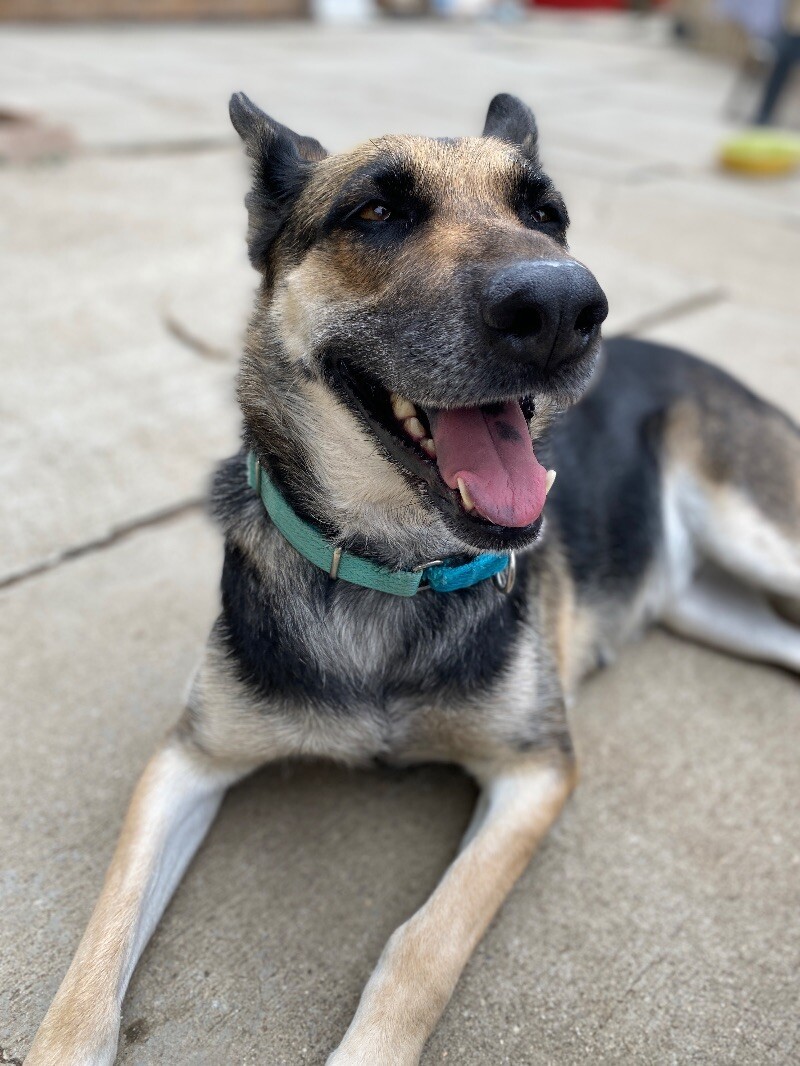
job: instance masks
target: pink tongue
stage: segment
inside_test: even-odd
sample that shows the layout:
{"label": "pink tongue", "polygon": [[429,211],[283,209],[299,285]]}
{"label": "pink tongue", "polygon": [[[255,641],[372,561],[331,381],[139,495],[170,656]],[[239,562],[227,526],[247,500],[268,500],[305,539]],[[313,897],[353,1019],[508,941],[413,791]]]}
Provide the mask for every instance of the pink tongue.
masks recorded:
{"label": "pink tongue", "polygon": [[529,525],[539,517],[544,506],[546,473],[535,457],[526,421],[518,401],[509,401],[493,414],[487,414],[479,408],[464,408],[430,413],[430,421],[439,470],[444,481],[451,488],[457,490],[459,478],[463,481],[480,515],[498,525],[516,527]]}

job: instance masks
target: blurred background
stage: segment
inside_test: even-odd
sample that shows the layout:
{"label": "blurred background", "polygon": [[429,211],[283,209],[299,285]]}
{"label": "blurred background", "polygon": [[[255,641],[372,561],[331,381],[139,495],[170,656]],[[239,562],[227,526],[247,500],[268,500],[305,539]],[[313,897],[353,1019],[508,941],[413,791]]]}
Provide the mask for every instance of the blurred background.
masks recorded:
{"label": "blurred background", "polygon": [[[611,300],[607,334],[632,333],[689,348],[733,371],[758,392],[799,417],[800,4],[775,0],[538,0],[74,0],[0,0],[0,625],[3,835],[0,875],[0,1062],[20,1063],[88,918],[134,780],[161,732],[173,721],[215,611],[221,547],[202,502],[212,464],[238,446],[233,377],[255,278],[244,249],[246,167],[227,117],[228,96],[240,88],[282,122],[336,150],[389,130],[441,136],[477,134],[496,91],[518,93],[538,115],[543,163],[564,193],[573,219],[571,247],[594,271]],[[796,681],[654,633],[589,685],[572,718],[584,781],[559,826],[482,944],[423,1059],[423,1063],[787,1063],[799,1060],[796,991],[800,970],[799,721]],[[123,1013],[122,1063],[319,1063],[337,1041],[387,935],[430,892],[468,817],[474,790],[458,772],[442,769],[352,774],[317,766],[266,770],[234,792],[139,968]]]}

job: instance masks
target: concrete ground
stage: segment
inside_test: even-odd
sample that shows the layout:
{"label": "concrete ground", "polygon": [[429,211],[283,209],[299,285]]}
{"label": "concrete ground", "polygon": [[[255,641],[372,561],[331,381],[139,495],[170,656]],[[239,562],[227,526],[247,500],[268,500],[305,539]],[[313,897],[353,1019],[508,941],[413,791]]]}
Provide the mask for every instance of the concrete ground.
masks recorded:
{"label": "concrete ground", "polygon": [[[0,45],[0,107],[30,110],[70,133],[75,149],[64,158],[0,167],[2,382],[0,393],[0,652],[2,659],[0,1062],[20,1063],[88,918],[133,783],[159,736],[174,719],[215,609],[221,546],[200,505],[211,464],[237,444],[231,378],[253,278],[243,254],[245,169],[225,114],[228,93],[243,88],[276,116],[336,148],[385,129],[459,135],[479,130],[488,99],[498,90],[517,91],[538,111],[545,163],[568,197],[574,250],[594,268],[612,303],[609,332],[630,331],[684,345],[734,370],[758,391],[800,416],[798,265],[800,258],[800,181],[750,183],[714,171],[713,151],[730,126],[720,115],[733,73],[712,61],[673,50],[657,23],[542,18],[514,28],[238,26],[3,29]],[[422,1062],[475,1066],[611,1063],[784,1064],[800,1061],[800,758],[800,703],[796,679],[654,633],[588,685],[571,718],[584,776],[577,794],[471,961]],[[319,765],[267,769],[234,790],[143,959],[125,1003],[119,1061],[125,1064],[320,1064],[342,1034],[385,938],[431,890],[468,819],[475,790],[455,769],[354,773]]]}

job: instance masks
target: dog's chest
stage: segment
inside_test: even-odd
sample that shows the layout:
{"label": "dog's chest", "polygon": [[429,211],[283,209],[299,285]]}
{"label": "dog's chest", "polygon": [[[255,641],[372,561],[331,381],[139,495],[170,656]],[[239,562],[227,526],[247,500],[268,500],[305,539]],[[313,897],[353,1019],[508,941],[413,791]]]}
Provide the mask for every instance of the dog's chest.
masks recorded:
{"label": "dog's chest", "polygon": [[489,583],[454,594],[421,593],[409,600],[351,586],[305,588],[301,594],[287,584],[272,588],[236,583],[244,571],[229,571],[225,610],[218,632],[225,673],[246,698],[247,735],[269,744],[269,734],[285,738],[287,751],[327,755],[355,761],[378,756],[397,760],[435,758],[447,759],[484,754],[496,747],[524,747],[536,742],[542,730],[540,707],[551,707],[559,698],[522,582],[514,596],[503,596]]}
{"label": "dog's chest", "polygon": [[523,617],[522,601],[509,601],[490,587],[457,598],[424,593],[415,601],[391,600],[384,596],[364,597],[361,590],[352,590],[306,625],[295,653],[306,662],[301,708],[294,716],[295,727],[316,736],[331,729],[339,735],[345,722],[376,756],[400,760],[480,758],[500,749],[531,747],[550,733],[552,706],[560,706],[560,689],[534,626]]}
{"label": "dog's chest", "polygon": [[295,616],[283,620],[286,654],[306,664],[304,691],[311,703],[335,705],[344,702],[352,706],[364,701],[373,706],[386,706],[398,699],[436,700],[449,693],[456,696],[492,687],[512,656],[521,630],[518,613],[492,589],[466,590],[457,596],[422,592],[412,599],[394,597],[344,585],[328,600],[318,600],[310,610],[307,601],[291,605]]}

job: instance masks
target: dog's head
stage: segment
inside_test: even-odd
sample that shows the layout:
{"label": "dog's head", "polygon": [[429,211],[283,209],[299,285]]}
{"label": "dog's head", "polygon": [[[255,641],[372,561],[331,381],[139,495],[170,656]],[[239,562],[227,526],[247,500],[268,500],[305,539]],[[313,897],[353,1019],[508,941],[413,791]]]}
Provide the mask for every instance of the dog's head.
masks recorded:
{"label": "dog's head", "polygon": [[482,137],[444,140],[405,136],[383,136],[340,155],[328,155],[317,141],[297,135],[266,116],[241,93],[231,99],[231,118],[253,162],[254,184],[248,196],[250,258],[263,277],[240,379],[240,395],[251,443],[321,524],[354,536],[401,526],[419,535],[446,531],[448,548],[508,549],[532,542],[540,529],[547,474],[535,458],[535,444],[555,411],[574,401],[586,385],[598,353],[601,325],[608,311],[605,296],[591,273],[568,254],[565,236],[568,220],[564,202],[538,164],[536,120],[525,104],[505,94],[492,100]]}

